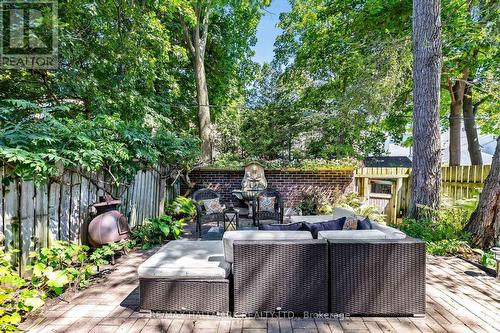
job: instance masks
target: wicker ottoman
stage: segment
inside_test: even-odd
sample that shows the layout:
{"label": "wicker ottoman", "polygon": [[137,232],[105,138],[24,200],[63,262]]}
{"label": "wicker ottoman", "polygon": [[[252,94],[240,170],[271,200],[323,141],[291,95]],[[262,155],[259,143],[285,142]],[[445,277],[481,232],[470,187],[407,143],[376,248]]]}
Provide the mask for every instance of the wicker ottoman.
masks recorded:
{"label": "wicker ottoman", "polygon": [[220,313],[229,313],[229,282],[228,278],[231,270],[231,265],[224,260],[222,241],[171,241],[150,258],[138,267],[138,273],[140,284],[140,308],[146,310],[174,312]]}

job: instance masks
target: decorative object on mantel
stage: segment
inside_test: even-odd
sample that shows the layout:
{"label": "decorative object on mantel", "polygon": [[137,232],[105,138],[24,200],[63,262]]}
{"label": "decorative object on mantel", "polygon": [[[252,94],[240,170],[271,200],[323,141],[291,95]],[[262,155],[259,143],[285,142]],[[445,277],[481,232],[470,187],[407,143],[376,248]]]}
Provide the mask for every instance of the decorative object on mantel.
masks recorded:
{"label": "decorative object on mantel", "polygon": [[127,218],[122,213],[117,210],[117,205],[121,204],[121,201],[115,199],[110,195],[106,195],[99,197],[99,202],[93,205],[97,211],[97,215],[90,223],[88,227],[88,239],[90,244],[94,247],[98,247],[105,244],[122,240],[127,239],[130,232]]}
{"label": "decorative object on mantel", "polygon": [[245,166],[245,173],[241,185],[241,190],[235,190],[231,193],[239,199],[243,200],[248,207],[249,216],[251,216],[253,199],[257,194],[263,190],[267,189],[268,185],[265,175],[264,169],[263,165],[257,162],[251,162]]}

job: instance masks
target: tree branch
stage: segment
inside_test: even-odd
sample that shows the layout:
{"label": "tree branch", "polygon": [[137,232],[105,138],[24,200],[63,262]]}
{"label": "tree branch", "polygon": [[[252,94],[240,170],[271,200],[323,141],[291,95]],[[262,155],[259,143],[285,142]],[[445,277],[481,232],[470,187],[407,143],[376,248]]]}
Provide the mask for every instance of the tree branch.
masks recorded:
{"label": "tree branch", "polygon": [[200,50],[202,54],[204,54],[207,42],[208,32],[209,21],[210,9],[210,3],[208,3],[205,9],[203,19],[203,33],[201,37],[200,46]]}
{"label": "tree branch", "polygon": [[180,14],[180,23],[182,28],[185,41],[189,51],[194,57],[195,54],[195,50],[190,36],[189,29],[182,16],[182,14]]}

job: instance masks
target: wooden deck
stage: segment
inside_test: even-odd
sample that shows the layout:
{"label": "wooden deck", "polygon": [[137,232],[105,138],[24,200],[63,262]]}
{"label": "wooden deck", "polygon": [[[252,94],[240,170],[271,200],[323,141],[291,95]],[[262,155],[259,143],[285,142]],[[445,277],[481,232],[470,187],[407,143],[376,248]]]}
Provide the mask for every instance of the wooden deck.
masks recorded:
{"label": "wooden deck", "polygon": [[119,259],[112,272],[100,281],[73,295],[66,301],[61,300],[47,307],[21,325],[29,332],[164,332],[175,333],[202,332],[206,333],[227,332],[251,333],[278,332],[315,332],[319,333],[354,332],[500,332],[500,282],[472,265],[458,258],[429,257],[427,269],[427,309],[425,318],[407,318],[355,317],[338,320],[290,319],[241,319],[148,313],[138,313],[138,281],[136,275],[136,269],[152,252],[137,251]]}

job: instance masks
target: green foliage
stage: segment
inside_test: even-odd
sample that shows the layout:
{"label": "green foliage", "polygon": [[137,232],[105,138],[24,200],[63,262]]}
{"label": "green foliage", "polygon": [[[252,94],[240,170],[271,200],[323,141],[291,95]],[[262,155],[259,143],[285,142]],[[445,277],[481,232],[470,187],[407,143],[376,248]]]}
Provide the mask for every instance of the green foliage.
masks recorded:
{"label": "green foliage", "polygon": [[458,239],[443,239],[443,240],[427,242],[427,252],[432,255],[441,256],[461,254],[465,254],[470,253],[470,248],[467,241]]}
{"label": "green foliage", "polygon": [[196,208],[192,200],[183,196],[177,196],[168,206],[166,210],[168,213],[174,216],[179,219],[181,223],[188,221],[196,216]]}
{"label": "green foliage", "polygon": [[307,193],[303,193],[300,200],[299,204],[295,208],[300,211],[303,215],[327,215],[332,213],[333,209],[332,205],[328,201],[324,194],[320,190],[314,191]]}
{"label": "green foliage", "polygon": [[334,202],[332,203],[334,207],[341,207],[348,208],[354,211],[358,215],[366,217],[373,221],[384,222],[385,220],[384,216],[379,213],[377,207],[372,205],[368,205],[362,201],[360,197],[358,197],[357,193],[345,193],[339,192],[334,196],[335,198]]}
{"label": "green foliage", "polygon": [[498,262],[494,259],[494,255],[493,252],[489,251],[487,251],[481,254],[480,263],[484,266],[492,269],[496,269],[497,263]]}
{"label": "green foliage", "polygon": [[89,247],[62,241],[57,241],[49,248],[43,248],[38,252],[30,252],[31,265],[27,267],[31,272],[31,279],[23,279],[12,265],[12,257],[19,250],[10,250],[6,252],[3,247],[0,247],[0,332],[18,332],[18,325],[26,314],[41,307],[46,297],[60,295],[67,287],[79,288],[89,284],[91,276],[95,274],[95,266],[103,265],[108,263],[107,259],[111,258],[117,253],[135,244],[129,241],[123,241],[109,244],[97,249],[89,256]]}
{"label": "green foliage", "polygon": [[65,107],[42,108],[32,103],[20,100],[8,100],[0,104],[0,115],[3,125],[0,129],[0,158],[8,168],[8,176],[41,181],[61,174],[62,167],[89,172],[105,169],[118,181],[130,178],[142,167],[166,164],[168,160],[186,164],[193,163],[198,154],[198,142],[196,138],[176,136],[165,127],[158,126],[155,132],[137,123],[122,120],[118,114],[97,116],[90,120],[78,114],[74,119],[64,115],[72,109]]}
{"label": "green foliage", "polygon": [[21,321],[23,315],[40,307],[44,304],[45,292],[31,288],[28,281],[20,277],[18,273],[12,265],[12,256],[16,251],[5,251],[3,247],[0,247],[0,332],[17,332],[17,326]]}
{"label": "green foliage", "polygon": [[135,246],[135,242],[131,242],[129,239],[124,241],[114,242],[106,244],[94,250],[89,257],[89,261],[99,268],[100,266],[109,264],[110,259],[113,264],[114,262],[114,257],[116,253],[122,251],[126,252],[131,247]]}
{"label": "green foliage", "polygon": [[88,284],[89,278],[93,273],[93,266],[88,263],[89,259],[88,255],[89,247],[84,245],[79,245],[62,241],[57,241],[49,248],[43,248],[38,252],[34,252],[30,253],[32,274],[32,285],[36,288],[57,295],[61,294],[67,286],[82,287]]}
{"label": "green foliage", "polygon": [[[274,85],[291,101],[282,112],[292,114],[300,110],[300,117],[310,130],[302,133],[299,142],[307,155],[326,158],[384,153],[383,144],[388,134],[396,141],[402,142],[404,134],[410,130],[412,106],[412,1],[296,0],[291,2],[291,10],[281,15],[279,25],[283,30],[276,42],[276,55],[273,66],[278,73]],[[443,57],[441,114],[446,120],[450,108],[449,83],[453,84],[458,79],[466,79],[473,88],[472,98],[482,133],[498,133],[498,59],[498,4],[494,1],[474,1],[447,0],[442,2],[442,27]],[[464,69],[470,69],[469,77],[461,78]],[[251,129],[251,133],[258,132],[259,128]],[[443,121],[443,127],[447,127],[447,122]]]}
{"label": "green foliage", "polygon": [[429,211],[426,217],[418,220],[410,219],[404,219],[401,225],[398,226],[401,230],[410,236],[422,239],[427,242],[427,251],[432,254],[437,255],[451,255],[459,253],[469,254],[471,250],[467,242],[469,236],[463,229],[475,208],[474,199],[463,203],[459,203],[455,206],[443,206],[439,211]]}
{"label": "green foliage", "polygon": [[171,239],[179,239],[181,236],[183,228],[183,220],[175,220],[170,216],[166,215],[161,217],[146,219],[141,225],[135,226],[132,231],[131,238],[137,241],[138,244],[142,244],[142,249],[149,249],[156,245],[161,244],[166,240]]}
{"label": "green foliage", "polygon": [[[267,169],[274,170],[272,169],[283,170],[317,171],[324,170],[352,170],[359,166],[359,161],[353,158],[345,158],[341,159],[332,160],[316,159],[304,159],[292,160],[290,161],[285,159],[267,160],[257,160],[260,163]],[[236,170],[243,168],[243,166],[251,162],[255,162],[256,160],[243,158],[228,154],[218,157],[214,163],[207,168],[233,169]]]}

